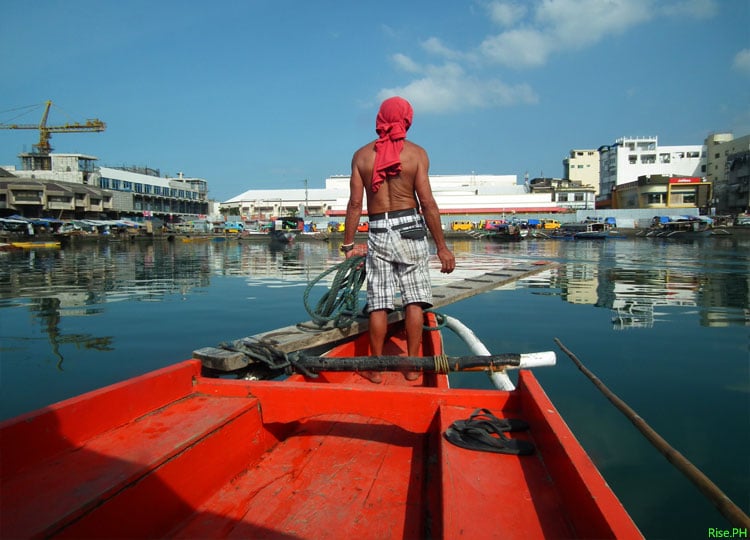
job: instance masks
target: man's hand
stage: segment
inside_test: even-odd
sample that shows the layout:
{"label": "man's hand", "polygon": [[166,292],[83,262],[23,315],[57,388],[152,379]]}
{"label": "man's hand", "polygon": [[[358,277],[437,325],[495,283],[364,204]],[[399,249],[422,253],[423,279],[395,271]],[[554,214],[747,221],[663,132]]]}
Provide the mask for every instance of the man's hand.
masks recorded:
{"label": "man's hand", "polygon": [[446,248],[444,248],[437,251],[437,255],[441,262],[441,273],[450,273],[454,270],[456,265],[454,256],[450,250]]}

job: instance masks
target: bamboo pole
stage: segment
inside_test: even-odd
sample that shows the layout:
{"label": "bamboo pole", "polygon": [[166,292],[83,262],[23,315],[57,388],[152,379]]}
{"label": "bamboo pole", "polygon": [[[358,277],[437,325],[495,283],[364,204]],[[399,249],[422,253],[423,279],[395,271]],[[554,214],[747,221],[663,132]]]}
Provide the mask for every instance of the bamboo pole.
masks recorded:
{"label": "bamboo pole", "polygon": [[580,371],[584,373],[615,407],[621,411],[658,451],[697,487],[712,503],[723,516],[735,527],[742,527],[746,530],[750,529],[750,517],[741,509],[715,484],[701,471],[663,438],[642,418],[630,407],[607,387],[595,374],[585,367],[579,359],[556,338],[556,343],[570,358]]}

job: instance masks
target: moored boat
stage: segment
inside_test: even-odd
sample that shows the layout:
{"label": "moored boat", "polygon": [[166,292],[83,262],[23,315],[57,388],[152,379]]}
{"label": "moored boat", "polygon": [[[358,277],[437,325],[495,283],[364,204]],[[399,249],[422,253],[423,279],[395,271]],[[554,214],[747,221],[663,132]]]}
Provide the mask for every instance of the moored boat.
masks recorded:
{"label": "moored boat", "polygon": [[705,238],[715,236],[726,236],[732,234],[724,228],[719,228],[715,227],[712,219],[705,216],[658,216],[653,219],[652,227],[643,235],[647,237],[679,239],[688,239]]}
{"label": "moored boat", "polygon": [[61,242],[57,241],[24,241],[22,242],[11,242],[10,246],[14,248],[21,249],[53,249],[61,247]]}
{"label": "moored boat", "polygon": [[[529,370],[521,370],[515,390],[450,389],[446,369],[459,361],[445,358],[439,331],[424,331],[421,359],[407,359],[403,323],[391,324],[384,356],[372,360],[382,368],[388,358],[395,359],[381,384],[373,384],[354,371],[333,371],[346,362],[370,369],[366,331],[312,360],[325,367],[315,378],[309,366],[283,380],[250,380],[206,377],[199,360],[189,360],[0,423],[0,513],[0,537],[23,537],[308,538],[639,538],[640,533]],[[528,429],[485,434],[492,442],[465,432],[464,446],[449,441],[451,430],[467,425],[476,410],[484,410],[509,426],[526,421]],[[532,455],[506,453],[508,447],[532,449]],[[407,380],[399,370],[417,370],[417,380]],[[300,356],[291,365],[304,364]]]}
{"label": "moored boat", "polygon": [[485,237],[491,240],[499,242],[510,242],[522,240],[525,236],[523,235],[520,227],[516,225],[508,223],[499,223],[486,231]]}

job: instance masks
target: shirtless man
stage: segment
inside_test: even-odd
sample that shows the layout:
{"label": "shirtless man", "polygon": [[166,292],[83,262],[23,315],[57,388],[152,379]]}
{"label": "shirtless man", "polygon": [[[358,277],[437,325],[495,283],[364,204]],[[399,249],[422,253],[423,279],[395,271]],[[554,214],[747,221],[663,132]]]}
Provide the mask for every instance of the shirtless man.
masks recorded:
{"label": "shirtless man", "polygon": [[[387,316],[394,308],[395,286],[399,286],[405,310],[408,356],[417,356],[420,350],[423,322],[423,309],[432,306],[432,290],[428,268],[429,247],[424,228],[425,222],[437,248],[437,255],[441,263],[441,273],[451,273],[455,268],[455,259],[445,242],[438,208],[429,183],[429,158],[424,148],[404,139],[412,121],[412,108],[404,98],[392,97],[382,103],[376,121],[376,128],[379,138],[357,150],[352,159],[349,198],[345,223],[344,242],[341,247],[348,258],[354,255],[354,237],[363,207],[363,197],[366,192],[369,223],[367,266],[369,325],[371,355],[382,355],[387,328]],[[368,372],[365,376],[374,382],[380,382],[380,374]],[[415,380],[419,374],[405,373],[406,379]]]}

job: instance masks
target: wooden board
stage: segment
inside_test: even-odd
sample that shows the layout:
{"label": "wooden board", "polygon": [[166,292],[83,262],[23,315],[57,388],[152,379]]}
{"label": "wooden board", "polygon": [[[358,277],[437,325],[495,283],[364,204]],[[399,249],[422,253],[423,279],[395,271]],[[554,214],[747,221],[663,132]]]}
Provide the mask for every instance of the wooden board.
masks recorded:
{"label": "wooden board", "polygon": [[[247,341],[263,343],[281,352],[286,353],[334,344],[360,335],[368,330],[368,317],[360,317],[344,328],[336,328],[331,322],[321,327],[310,321],[278,329],[237,340],[230,345],[235,346]],[[433,309],[439,309],[445,306],[557,267],[559,264],[546,261],[533,261],[505,266],[475,277],[468,278],[433,288]],[[200,360],[204,367],[220,371],[232,371],[248,367],[249,361],[244,353],[213,347],[204,347],[193,352],[193,357]],[[389,315],[389,324],[401,321],[405,315],[403,310],[396,310]]]}

